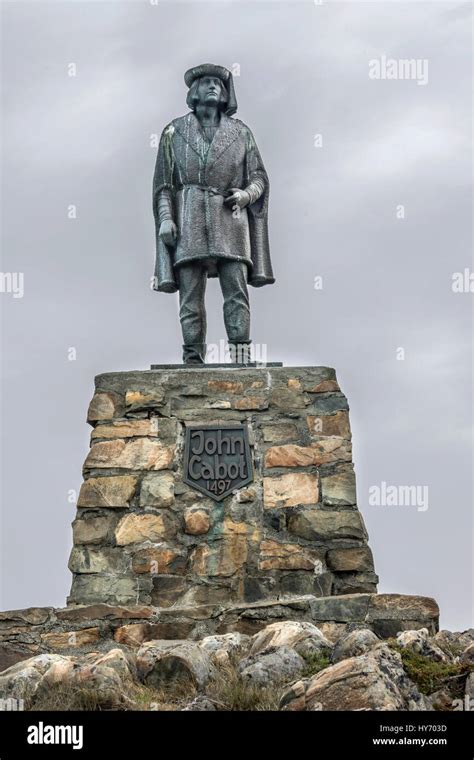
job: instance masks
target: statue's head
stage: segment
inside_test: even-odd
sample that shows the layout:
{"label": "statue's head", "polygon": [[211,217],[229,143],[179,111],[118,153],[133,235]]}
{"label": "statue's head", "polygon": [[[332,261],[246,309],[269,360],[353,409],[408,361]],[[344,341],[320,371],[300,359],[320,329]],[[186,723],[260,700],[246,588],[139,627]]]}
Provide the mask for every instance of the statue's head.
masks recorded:
{"label": "statue's head", "polygon": [[237,111],[237,105],[233,83],[232,73],[224,67],[213,64],[202,64],[187,71],[184,78],[189,89],[187,97],[187,104],[190,109],[194,111],[198,104],[207,105],[217,105],[226,115],[231,115]]}

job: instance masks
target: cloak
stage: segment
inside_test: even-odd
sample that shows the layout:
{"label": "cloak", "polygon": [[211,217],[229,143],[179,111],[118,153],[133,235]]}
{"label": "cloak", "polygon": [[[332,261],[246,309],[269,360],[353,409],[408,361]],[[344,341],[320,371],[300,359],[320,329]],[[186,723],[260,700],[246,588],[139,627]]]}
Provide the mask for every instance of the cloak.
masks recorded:
{"label": "cloak", "polygon": [[[274,282],[269,250],[268,221],[269,181],[264,165],[251,130],[241,121],[222,113],[220,123],[211,142],[206,141],[195,113],[191,112],[174,120],[164,129],[160,139],[153,184],[153,204],[156,234],[156,263],[153,289],[172,293],[178,289],[175,269],[185,263],[201,260],[206,262],[209,277],[217,276],[216,262],[220,259],[243,261],[248,265],[248,284],[258,287]],[[244,189],[257,179],[263,180],[264,191],[258,199],[237,214],[223,203],[231,188]],[[160,220],[158,210],[158,198],[162,190],[168,191],[171,215],[178,229],[178,239],[173,247],[165,245],[159,236]]]}

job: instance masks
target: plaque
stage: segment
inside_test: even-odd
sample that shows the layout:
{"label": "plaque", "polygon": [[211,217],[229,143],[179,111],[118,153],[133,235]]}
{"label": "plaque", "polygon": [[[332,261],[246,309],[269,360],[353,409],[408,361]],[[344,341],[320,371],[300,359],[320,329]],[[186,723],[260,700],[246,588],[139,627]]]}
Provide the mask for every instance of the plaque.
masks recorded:
{"label": "plaque", "polygon": [[242,424],[230,424],[228,425],[194,426],[186,428],[186,436],[184,458],[184,482],[199,491],[216,501],[221,501],[235,490],[253,481],[253,470],[248,439],[248,431],[246,426]]}

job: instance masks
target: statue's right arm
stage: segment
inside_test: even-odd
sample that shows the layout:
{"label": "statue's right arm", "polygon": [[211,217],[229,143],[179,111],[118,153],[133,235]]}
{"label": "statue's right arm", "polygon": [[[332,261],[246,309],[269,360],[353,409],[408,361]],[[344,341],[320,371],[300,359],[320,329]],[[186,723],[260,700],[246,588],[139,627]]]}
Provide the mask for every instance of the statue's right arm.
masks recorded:
{"label": "statue's right arm", "polygon": [[171,246],[175,244],[177,235],[177,228],[173,218],[173,208],[171,192],[168,188],[164,188],[159,192],[158,201],[159,235],[165,244]]}
{"label": "statue's right arm", "polygon": [[173,180],[170,153],[172,153],[172,133],[167,126],[162,135],[158,151],[154,179],[154,197],[155,215],[157,219],[159,227],[159,235],[165,244],[171,246],[175,244],[177,236],[177,229],[174,219],[172,185]]}

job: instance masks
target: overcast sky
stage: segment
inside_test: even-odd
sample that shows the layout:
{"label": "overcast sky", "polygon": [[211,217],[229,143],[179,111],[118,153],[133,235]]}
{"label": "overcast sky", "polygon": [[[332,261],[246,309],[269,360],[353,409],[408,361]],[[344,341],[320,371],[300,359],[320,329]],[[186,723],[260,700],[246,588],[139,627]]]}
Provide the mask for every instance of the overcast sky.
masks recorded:
{"label": "overcast sky", "polygon": [[[151,292],[155,236],[149,198],[156,151],[151,140],[172,118],[186,113],[184,70],[205,61],[241,68],[235,82],[240,117],[254,132],[271,180],[270,239],[277,284],[251,292],[253,341],[268,344],[268,359],[291,365],[332,365],[350,404],[359,505],[367,524],[381,591],[434,596],[441,606],[441,626],[460,630],[472,626],[472,292],[453,293],[452,274],[473,267],[471,256],[471,71],[470,4],[453,2],[238,2],[68,2],[3,2],[2,272],[24,272],[24,297],[0,292],[3,317],[1,609],[64,604],[72,581],[67,567],[75,508],[68,501],[69,489],[78,490],[90,432],[84,418],[98,372],[148,368],[150,364],[181,361],[176,296]],[[370,505],[369,488],[382,484],[428,486],[428,507]],[[429,79],[370,79],[369,62],[383,58],[418,59]],[[224,338],[219,287],[215,280],[208,287],[209,342]],[[68,206],[77,206],[77,219],[68,219]],[[313,287],[317,276],[322,277],[322,290]]]}

